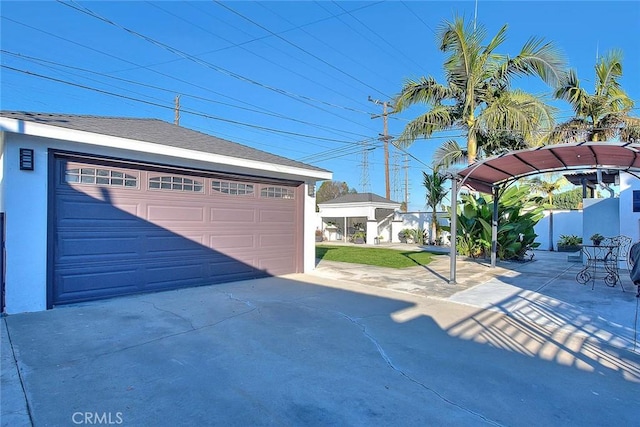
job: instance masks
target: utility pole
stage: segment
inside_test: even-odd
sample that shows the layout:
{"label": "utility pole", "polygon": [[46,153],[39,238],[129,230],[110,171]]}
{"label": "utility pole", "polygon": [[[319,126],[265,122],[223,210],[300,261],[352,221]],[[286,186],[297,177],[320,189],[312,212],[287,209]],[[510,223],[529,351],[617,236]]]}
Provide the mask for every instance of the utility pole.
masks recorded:
{"label": "utility pole", "polygon": [[371,118],[373,119],[381,117],[383,118],[383,131],[382,138],[384,145],[385,178],[385,197],[389,200],[391,197],[390,191],[389,168],[389,147],[388,145],[390,137],[388,134],[388,115],[394,112],[388,112],[388,108],[394,108],[390,102],[386,101],[382,102],[382,101],[372,99],[369,95],[368,100],[378,105],[383,105],[383,113],[380,115],[372,115]]}
{"label": "utility pole", "polygon": [[174,102],[175,106],[174,107],[174,124],[179,126],[180,116],[180,95],[176,95]]}

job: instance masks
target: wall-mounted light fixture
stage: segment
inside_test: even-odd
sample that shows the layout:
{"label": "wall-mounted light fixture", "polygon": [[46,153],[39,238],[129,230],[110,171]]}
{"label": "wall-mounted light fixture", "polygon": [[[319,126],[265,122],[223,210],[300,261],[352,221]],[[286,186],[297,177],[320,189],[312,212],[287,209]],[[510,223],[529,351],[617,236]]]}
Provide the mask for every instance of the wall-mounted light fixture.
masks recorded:
{"label": "wall-mounted light fixture", "polygon": [[310,197],[314,197],[315,196],[316,188],[315,184],[308,184],[308,194]]}
{"label": "wall-mounted light fixture", "polygon": [[20,148],[20,170],[34,170],[34,150],[32,149]]}

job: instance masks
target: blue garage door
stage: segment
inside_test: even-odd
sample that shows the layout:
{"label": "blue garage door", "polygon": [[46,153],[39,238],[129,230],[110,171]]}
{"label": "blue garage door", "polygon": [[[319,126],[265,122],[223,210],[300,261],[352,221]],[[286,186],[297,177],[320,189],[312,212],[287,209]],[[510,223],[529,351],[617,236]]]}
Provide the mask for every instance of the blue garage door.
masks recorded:
{"label": "blue garage door", "polygon": [[56,165],[54,244],[51,304],[75,302],[122,295],[300,272],[302,264],[302,186],[289,183],[270,182],[194,172],[178,173],[153,167],[132,167],[106,161],[93,161],[57,158]]}

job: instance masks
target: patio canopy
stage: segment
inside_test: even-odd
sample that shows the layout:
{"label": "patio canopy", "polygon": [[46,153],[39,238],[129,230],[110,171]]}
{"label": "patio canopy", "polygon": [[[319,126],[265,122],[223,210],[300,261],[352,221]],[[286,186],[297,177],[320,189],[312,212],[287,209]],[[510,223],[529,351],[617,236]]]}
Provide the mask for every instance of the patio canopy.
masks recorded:
{"label": "patio canopy", "polygon": [[[497,216],[498,188],[511,183],[523,177],[542,173],[581,170],[611,169],[628,172],[638,177],[636,173],[640,172],[640,144],[626,142],[582,142],[550,145],[537,148],[510,152],[477,162],[458,172],[456,179],[452,179],[452,193],[451,202],[452,212],[456,212],[458,190],[462,185],[476,191],[494,195],[494,212],[492,223],[491,267],[495,267],[497,244]],[[451,225],[451,233],[452,237],[450,257],[450,283],[456,283],[456,260],[457,216],[452,214]],[[457,178],[461,178],[460,184]]]}
{"label": "patio canopy", "polygon": [[583,142],[552,145],[526,150],[517,151],[490,158],[473,164],[458,173],[462,180],[462,184],[476,191],[491,194],[493,186],[502,186],[520,178],[541,173],[589,169],[612,169],[633,172],[640,172],[640,144],[616,142]]}

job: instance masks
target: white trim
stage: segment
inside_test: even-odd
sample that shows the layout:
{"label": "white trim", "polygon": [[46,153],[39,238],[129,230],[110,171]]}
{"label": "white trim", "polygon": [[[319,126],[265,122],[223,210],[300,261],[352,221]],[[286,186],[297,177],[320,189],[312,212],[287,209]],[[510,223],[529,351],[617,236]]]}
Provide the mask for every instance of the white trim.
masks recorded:
{"label": "white trim", "polygon": [[384,208],[395,209],[400,207],[402,205],[399,203],[375,202],[344,202],[342,203],[322,203],[318,205],[321,209],[332,208],[348,208],[367,207]]}
{"label": "white trim", "polygon": [[192,150],[153,143],[64,128],[5,117],[0,117],[0,130],[7,132],[63,140],[92,145],[153,154],[227,165],[263,171],[277,172],[281,174],[307,177],[321,180],[328,180],[332,178],[332,172],[319,171],[252,160]]}

